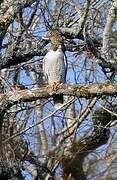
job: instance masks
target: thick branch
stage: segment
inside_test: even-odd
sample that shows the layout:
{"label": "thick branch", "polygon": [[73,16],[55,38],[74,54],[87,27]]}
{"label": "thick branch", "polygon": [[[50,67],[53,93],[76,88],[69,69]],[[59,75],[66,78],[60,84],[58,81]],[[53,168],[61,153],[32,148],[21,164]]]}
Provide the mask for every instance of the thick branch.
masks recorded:
{"label": "thick branch", "polygon": [[[1,3],[0,14],[0,32],[1,30],[0,35],[0,47],[2,43],[2,41],[3,39],[9,26],[13,21],[17,13],[23,8],[25,8],[29,6],[36,1],[34,0],[30,0],[27,2],[28,1],[23,1],[19,3],[19,1],[15,1],[15,4],[14,1],[10,0],[12,1],[9,1],[9,5],[7,1],[7,4],[6,1],[3,1],[2,5]],[[6,11],[5,13],[3,12]]]}
{"label": "thick branch", "polygon": [[13,55],[12,55],[8,58],[7,56],[7,59],[3,59],[1,64],[0,65],[0,70],[4,68],[8,68],[12,66],[13,66],[26,62],[30,60],[35,56],[44,56],[46,53],[46,49],[44,52],[43,48],[48,44],[48,41],[45,41],[41,39],[37,39],[39,40],[35,43],[36,48],[35,50],[35,47],[32,47],[25,52],[24,51],[23,49],[19,47],[19,49],[14,49],[13,51]]}
{"label": "thick branch", "polygon": [[35,51],[26,53],[25,54],[19,53],[14,54],[12,57],[8,58],[6,62],[4,64],[4,62],[0,64],[0,70],[6,68],[11,68],[9,67],[13,66],[26,62],[30,60],[35,56],[40,56],[44,54],[44,51],[43,53],[40,49],[39,51]]}
{"label": "thick branch", "polygon": [[117,2],[113,2],[111,7],[109,13],[107,20],[107,22],[105,26],[103,37],[103,48],[107,61],[110,61],[111,63],[112,59],[112,58],[110,50],[110,39],[112,31],[112,27],[115,21],[117,13]]}
{"label": "thick branch", "polygon": [[10,91],[7,96],[5,96],[2,94],[0,94],[0,105],[2,110],[4,103],[7,104],[14,104],[21,101],[25,102],[30,101],[34,101],[40,98],[49,98],[53,96],[53,94],[62,94],[71,96],[75,96],[79,98],[86,98],[88,99],[92,97],[101,97],[105,95],[106,96],[113,96],[117,95],[117,85],[115,84],[104,84],[90,85],[80,86],[82,85],[77,85],[63,84],[60,89],[56,90],[58,91],[53,91],[52,89],[47,86],[39,88],[34,88],[30,90],[24,89],[26,90],[18,90]]}

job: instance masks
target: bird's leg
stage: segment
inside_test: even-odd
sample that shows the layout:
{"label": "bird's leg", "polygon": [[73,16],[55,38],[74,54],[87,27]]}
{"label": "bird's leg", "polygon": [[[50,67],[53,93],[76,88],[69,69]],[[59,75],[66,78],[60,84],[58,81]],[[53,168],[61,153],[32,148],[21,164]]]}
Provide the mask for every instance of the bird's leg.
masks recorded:
{"label": "bird's leg", "polygon": [[50,88],[54,90],[55,82],[53,83],[51,83],[47,85],[47,88]]}
{"label": "bird's leg", "polygon": [[53,90],[56,91],[60,88],[61,88],[61,87],[63,83],[55,82],[53,85]]}
{"label": "bird's leg", "polygon": [[54,82],[50,84],[49,83],[48,87],[54,89],[52,90],[57,91],[60,87],[61,89],[61,87],[63,83],[55,82]]}

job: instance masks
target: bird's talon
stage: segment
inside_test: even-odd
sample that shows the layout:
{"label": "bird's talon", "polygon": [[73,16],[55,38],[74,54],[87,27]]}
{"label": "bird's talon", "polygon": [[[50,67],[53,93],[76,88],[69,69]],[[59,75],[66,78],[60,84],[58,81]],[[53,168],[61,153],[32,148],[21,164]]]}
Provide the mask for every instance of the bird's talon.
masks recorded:
{"label": "bird's talon", "polygon": [[62,83],[55,83],[54,89],[55,91],[59,89],[60,87],[61,89]]}
{"label": "bird's talon", "polygon": [[47,88],[52,88],[54,92],[55,91],[57,91],[60,87],[61,89],[61,87],[63,83],[54,82],[54,83],[48,85]]}

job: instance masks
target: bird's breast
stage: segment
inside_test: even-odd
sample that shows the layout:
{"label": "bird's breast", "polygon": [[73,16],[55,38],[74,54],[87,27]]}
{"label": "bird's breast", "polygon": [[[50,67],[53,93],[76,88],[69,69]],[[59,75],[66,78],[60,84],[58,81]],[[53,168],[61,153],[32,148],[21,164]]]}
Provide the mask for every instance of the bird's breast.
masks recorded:
{"label": "bird's breast", "polygon": [[62,51],[51,51],[53,50],[50,51],[46,54],[45,59],[46,76],[48,76],[48,83],[57,82],[64,82],[65,72],[64,54]]}
{"label": "bird's breast", "polygon": [[61,60],[64,59],[64,54],[61,50],[61,52],[57,51],[54,51],[52,50],[48,52],[45,57],[49,60],[47,61],[56,61],[57,59]]}

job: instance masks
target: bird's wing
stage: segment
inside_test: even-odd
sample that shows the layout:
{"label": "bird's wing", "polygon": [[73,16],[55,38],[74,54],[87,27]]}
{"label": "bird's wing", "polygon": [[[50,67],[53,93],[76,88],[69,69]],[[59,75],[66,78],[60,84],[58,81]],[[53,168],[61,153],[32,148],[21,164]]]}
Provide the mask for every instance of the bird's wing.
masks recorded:
{"label": "bird's wing", "polygon": [[49,62],[48,61],[47,54],[46,54],[43,60],[43,79],[45,83],[48,83],[48,75],[47,77],[48,73],[48,64]]}

